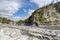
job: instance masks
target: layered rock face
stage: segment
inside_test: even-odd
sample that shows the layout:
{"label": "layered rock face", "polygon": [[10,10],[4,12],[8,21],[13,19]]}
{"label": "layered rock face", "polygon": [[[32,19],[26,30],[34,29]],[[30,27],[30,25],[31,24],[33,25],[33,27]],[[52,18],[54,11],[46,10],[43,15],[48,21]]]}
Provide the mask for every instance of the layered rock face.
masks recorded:
{"label": "layered rock face", "polygon": [[17,26],[13,26],[5,25],[7,26],[2,27],[4,26],[0,27],[0,40],[60,40],[60,30],[53,30],[45,29],[37,27],[29,27],[23,26],[25,27]]}
{"label": "layered rock face", "polygon": [[57,3],[50,5],[48,5],[38,9],[39,10],[35,10],[35,12],[33,12],[31,16],[30,16],[28,21],[32,21],[29,23],[33,23],[31,22],[41,24],[41,23],[54,24],[60,24],[60,2],[57,2]]}

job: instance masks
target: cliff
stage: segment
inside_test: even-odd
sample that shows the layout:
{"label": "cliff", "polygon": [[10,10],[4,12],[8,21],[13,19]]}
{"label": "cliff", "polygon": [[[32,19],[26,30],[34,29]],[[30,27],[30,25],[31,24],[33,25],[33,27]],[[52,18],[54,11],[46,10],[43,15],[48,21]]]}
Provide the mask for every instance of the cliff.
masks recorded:
{"label": "cliff", "polygon": [[33,23],[42,24],[56,24],[54,25],[59,24],[60,24],[60,2],[56,2],[58,3],[52,4],[50,6],[50,4],[41,8],[40,8],[36,10],[35,9],[35,13],[34,11],[31,16],[27,19],[26,18],[26,23],[28,23],[35,24]]}

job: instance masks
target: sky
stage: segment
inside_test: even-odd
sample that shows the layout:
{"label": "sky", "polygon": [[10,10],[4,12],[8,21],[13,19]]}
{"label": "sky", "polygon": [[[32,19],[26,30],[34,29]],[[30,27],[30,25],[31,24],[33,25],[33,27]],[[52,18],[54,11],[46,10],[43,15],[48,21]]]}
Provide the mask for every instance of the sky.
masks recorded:
{"label": "sky", "polygon": [[[0,0],[0,17],[4,17],[12,20],[15,21],[27,19],[30,15],[32,15],[33,12],[39,8],[41,8],[41,7],[49,4],[53,1],[51,0]],[[60,1],[60,0],[54,0],[54,2]]]}

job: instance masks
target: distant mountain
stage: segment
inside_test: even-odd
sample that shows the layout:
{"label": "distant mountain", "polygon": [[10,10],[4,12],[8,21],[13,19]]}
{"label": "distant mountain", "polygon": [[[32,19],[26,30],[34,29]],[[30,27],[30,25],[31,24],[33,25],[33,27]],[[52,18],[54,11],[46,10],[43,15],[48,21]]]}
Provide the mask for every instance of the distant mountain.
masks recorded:
{"label": "distant mountain", "polygon": [[0,22],[2,23],[4,23],[9,24],[14,22],[11,20],[6,18],[0,17]]}
{"label": "distant mountain", "polygon": [[35,24],[33,23],[42,24],[60,24],[60,2],[58,2],[54,4],[50,4],[48,5],[43,7],[36,10],[35,9],[35,13],[34,11],[31,16],[24,21],[27,23]]}

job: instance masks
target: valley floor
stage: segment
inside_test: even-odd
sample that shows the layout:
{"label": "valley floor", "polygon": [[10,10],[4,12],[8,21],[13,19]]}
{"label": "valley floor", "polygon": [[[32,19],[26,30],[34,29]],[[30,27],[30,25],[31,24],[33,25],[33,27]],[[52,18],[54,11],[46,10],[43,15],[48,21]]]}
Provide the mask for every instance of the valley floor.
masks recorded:
{"label": "valley floor", "polygon": [[20,25],[22,26],[14,25],[4,24],[0,24],[0,40],[60,40],[60,26],[56,26],[48,25],[50,26],[46,25],[40,25],[39,27],[33,26],[28,26]]}

